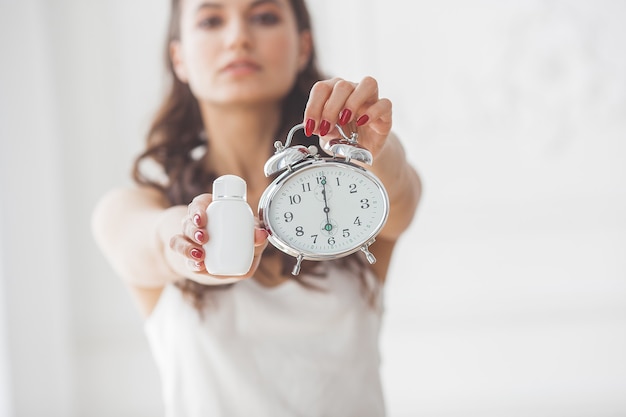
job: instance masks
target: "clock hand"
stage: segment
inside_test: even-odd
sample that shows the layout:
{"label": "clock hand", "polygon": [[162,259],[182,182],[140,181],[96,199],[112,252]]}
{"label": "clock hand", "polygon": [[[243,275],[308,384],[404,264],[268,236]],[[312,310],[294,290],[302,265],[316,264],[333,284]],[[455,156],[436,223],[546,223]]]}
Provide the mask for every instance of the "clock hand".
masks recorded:
{"label": "clock hand", "polygon": [[325,184],[326,186],[326,181],[324,178],[321,182],[323,187],[322,194],[324,198],[324,209],[323,209],[326,215],[327,224],[324,227],[326,231],[328,231],[332,230],[332,226],[330,222],[329,213],[330,210],[328,206],[327,200],[326,189]]}

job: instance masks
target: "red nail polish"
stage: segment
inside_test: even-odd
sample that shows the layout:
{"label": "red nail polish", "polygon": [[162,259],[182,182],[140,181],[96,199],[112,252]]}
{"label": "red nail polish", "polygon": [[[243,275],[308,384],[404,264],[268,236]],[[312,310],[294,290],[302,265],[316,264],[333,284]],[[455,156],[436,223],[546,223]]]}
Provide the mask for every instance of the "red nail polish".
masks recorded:
{"label": "red nail polish", "polygon": [[352,111],[346,108],[340,112],[339,119],[339,123],[342,127],[343,126],[348,123],[352,115]]}
{"label": "red nail polish", "polygon": [[197,259],[201,259],[203,254],[201,250],[196,248],[192,248],[194,249],[191,249],[190,254],[193,258]]}
{"label": "red nail polish", "polygon": [[369,118],[367,115],[361,115],[363,116],[359,117],[356,123],[357,126],[361,126],[368,122]]}
{"label": "red nail polish", "polygon": [[319,129],[320,136],[324,136],[329,133],[330,127],[330,122],[326,121],[328,120],[323,120],[320,125],[320,131]]}
{"label": "red nail polish", "polygon": [[195,232],[194,235],[195,240],[199,243],[203,243],[204,239],[205,236],[203,231],[201,230],[199,230]]}
{"label": "red nail polish", "polygon": [[305,135],[309,138],[312,134],[315,128],[315,121],[312,119],[307,119],[306,123],[305,124]]}
{"label": "red nail polish", "polygon": [[201,218],[199,214],[195,214],[193,217],[193,223],[197,226],[199,227],[200,225]]}
{"label": "red nail polish", "polygon": [[257,235],[260,238],[265,239],[269,236],[269,232],[265,229],[260,228],[255,230],[256,234],[255,239]]}

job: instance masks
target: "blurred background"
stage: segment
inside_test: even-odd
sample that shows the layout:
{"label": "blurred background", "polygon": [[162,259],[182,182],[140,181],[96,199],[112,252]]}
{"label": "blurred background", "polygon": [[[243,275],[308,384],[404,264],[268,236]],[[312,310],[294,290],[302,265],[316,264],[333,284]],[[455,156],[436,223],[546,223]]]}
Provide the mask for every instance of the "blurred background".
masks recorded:
{"label": "blurred background", "polygon": [[[394,102],[395,127],[424,181],[424,196],[415,221],[399,243],[386,290],[386,311],[382,343],[384,379],[390,417],[517,417],[626,417],[626,24],[626,2],[619,0],[449,0],[412,2],[396,0],[309,0],[322,67],[327,73],[356,81],[369,74],[379,79],[381,94]],[[0,0],[0,417],[162,416],[158,376],[144,337],[141,319],[124,287],[96,249],[90,230],[90,214],[99,196],[114,186],[129,184],[130,161],[142,147],[147,127],[163,92],[163,44],[169,4],[168,0]]]}

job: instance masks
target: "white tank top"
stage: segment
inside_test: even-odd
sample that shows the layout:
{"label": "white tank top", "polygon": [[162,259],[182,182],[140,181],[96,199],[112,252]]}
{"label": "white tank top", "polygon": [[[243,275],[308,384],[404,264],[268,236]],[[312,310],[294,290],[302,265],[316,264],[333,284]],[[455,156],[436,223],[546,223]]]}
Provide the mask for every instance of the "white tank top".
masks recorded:
{"label": "white tank top", "polygon": [[[364,292],[362,281],[352,272],[330,266],[326,278],[307,278],[325,291],[311,290],[296,282],[288,281],[274,288],[265,287],[252,279],[244,280],[227,289],[212,292],[202,317],[182,295],[181,291],[173,285],[166,286],[156,307],[145,323],[145,331],[162,380],[166,417],[379,417],[385,414],[379,370],[379,335],[382,311],[382,291],[378,292],[377,302],[373,306]],[[373,276],[368,275],[368,285],[376,285]]]}

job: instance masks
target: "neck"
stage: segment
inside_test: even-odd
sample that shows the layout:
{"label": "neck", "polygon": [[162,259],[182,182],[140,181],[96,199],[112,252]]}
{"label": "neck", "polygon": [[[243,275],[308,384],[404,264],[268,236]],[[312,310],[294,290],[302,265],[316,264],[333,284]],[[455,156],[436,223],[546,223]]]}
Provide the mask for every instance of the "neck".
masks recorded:
{"label": "neck", "polygon": [[202,115],[209,144],[209,151],[206,162],[217,175],[231,174],[241,176],[248,184],[249,193],[253,194],[267,185],[267,180],[263,174],[263,167],[271,153],[271,145],[275,140],[280,139],[275,137],[281,119],[280,104],[256,106],[226,106],[204,105],[202,109]]}

